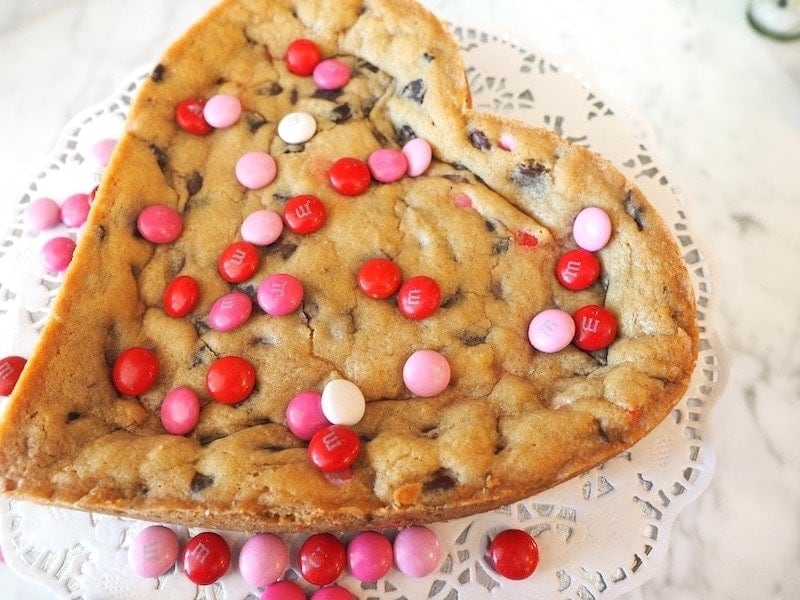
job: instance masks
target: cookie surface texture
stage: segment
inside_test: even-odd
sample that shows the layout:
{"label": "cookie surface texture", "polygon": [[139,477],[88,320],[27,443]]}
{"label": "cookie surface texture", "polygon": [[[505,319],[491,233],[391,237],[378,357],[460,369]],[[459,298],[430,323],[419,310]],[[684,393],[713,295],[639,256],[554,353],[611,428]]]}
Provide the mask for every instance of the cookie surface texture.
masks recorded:
{"label": "cookie surface texture", "polygon": [[[0,428],[0,491],[12,497],[157,521],[244,531],[370,528],[453,518],[505,505],[556,484],[620,453],[655,427],[681,398],[694,368],[698,340],[692,287],[668,228],[640,192],[605,160],[546,131],[472,109],[458,48],[435,17],[409,0],[231,0],[221,3],[170,48],[144,84],[102,181],[84,232],[41,340],[4,411]],[[319,393],[333,380],[350,381],[364,396],[365,408],[335,405],[332,413],[359,420],[351,426],[360,449],[348,467],[328,474],[310,462],[308,445],[287,428],[286,405],[301,392]],[[533,349],[527,334],[533,316],[552,308],[572,315],[585,306],[601,307],[617,321],[613,342],[598,350],[581,350],[574,342],[553,353]],[[582,291],[567,290],[555,276],[560,255],[576,247],[572,223],[587,206],[602,209],[612,226],[610,241],[596,253],[603,267],[600,279]],[[246,269],[249,251],[237,250],[245,217],[265,209],[282,215],[291,201],[297,225],[285,226],[276,241],[256,248],[254,272]],[[119,393],[111,372],[120,355],[139,347],[156,358],[155,381],[143,391]],[[200,399],[199,421],[186,435],[167,434],[159,415],[164,397],[179,386],[193,390]],[[403,379],[404,364],[419,349],[445,358],[450,371],[427,395],[412,395]],[[359,268],[378,257],[398,265],[403,283],[422,284],[373,298],[358,288]],[[136,227],[143,208],[164,205],[181,216],[175,241],[148,241]],[[314,41],[323,60],[339,61],[319,76],[292,73],[283,59],[290,44],[300,38]],[[208,100],[222,95],[210,132],[189,132],[176,124],[176,105],[187,99]],[[364,179],[362,167],[376,150],[399,150],[416,137],[430,143],[434,160],[422,174],[414,153],[414,176],[404,173],[398,153],[382,153],[371,162],[381,172]],[[183,274],[199,282],[198,302],[185,316],[168,316],[164,309],[164,289]],[[277,314],[262,307],[262,282],[278,274],[293,296],[279,298]],[[242,381],[239,370],[213,367],[221,401],[209,392],[211,366],[230,355],[253,367],[255,381]],[[440,296],[429,314],[414,313],[434,293],[420,277],[435,281]],[[279,136],[279,123],[290,113],[308,113],[284,125],[289,142]],[[358,168],[333,166],[341,158],[357,159]],[[248,155],[248,175],[237,175],[237,163]],[[230,305],[214,302],[236,292]]]}

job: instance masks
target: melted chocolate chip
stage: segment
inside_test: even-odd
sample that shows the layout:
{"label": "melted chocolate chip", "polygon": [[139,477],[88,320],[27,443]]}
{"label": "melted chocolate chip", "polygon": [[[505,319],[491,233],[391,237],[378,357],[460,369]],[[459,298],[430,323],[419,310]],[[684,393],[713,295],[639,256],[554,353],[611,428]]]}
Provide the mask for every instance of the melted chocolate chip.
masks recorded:
{"label": "melted chocolate chip", "polygon": [[340,123],[344,122],[348,120],[353,116],[353,112],[351,107],[348,103],[344,103],[335,107],[331,112],[330,120],[334,123]]}
{"label": "melted chocolate chip", "polygon": [[396,143],[400,146],[404,146],[407,142],[417,137],[416,133],[410,125],[405,124],[395,133],[395,139]]}
{"label": "melted chocolate chip", "polygon": [[267,119],[260,114],[251,112],[247,112],[245,115],[245,120],[248,126],[249,131],[253,134],[257,132],[263,126],[268,123]]}
{"label": "melted chocolate chip", "polygon": [[539,184],[541,176],[546,172],[546,167],[542,164],[534,160],[531,160],[517,165],[512,169],[511,176],[511,181],[520,187],[533,187]]}
{"label": "melted chocolate chip", "polygon": [[251,283],[240,283],[235,286],[236,290],[241,292],[248,296],[251,300],[256,301],[257,295],[257,291],[255,285]]}
{"label": "melted chocolate chip", "polygon": [[425,52],[422,56],[422,58],[423,62],[428,63],[432,62],[435,58],[433,54],[429,52]]}
{"label": "melted chocolate chip", "polygon": [[422,104],[426,93],[426,86],[422,79],[417,79],[408,83],[401,91],[401,96],[417,103]]}
{"label": "melted chocolate chip", "polygon": [[484,224],[485,228],[488,232],[493,233],[496,231],[496,227],[494,223],[492,221],[488,220],[484,220]]}
{"label": "melted chocolate chip", "polygon": [[162,173],[166,173],[168,168],[169,158],[167,152],[154,144],[151,144],[150,147],[155,156],[157,164]]}
{"label": "melted chocolate chip", "polygon": [[334,102],[341,96],[342,92],[341,88],[330,90],[322,89],[318,88],[312,95],[313,98],[326,100]]}
{"label": "melted chocolate chip", "polygon": [[273,199],[282,204],[284,204],[290,200],[292,196],[289,194],[279,192],[275,192],[274,194],[273,192]]}
{"label": "melted chocolate chip", "polygon": [[170,276],[175,277],[183,268],[185,266],[186,258],[184,253],[180,252],[171,255],[170,264]]}
{"label": "melted chocolate chip", "polygon": [[164,77],[166,71],[166,67],[162,64],[158,64],[153,70],[151,74],[151,80],[156,83],[163,83]]}
{"label": "melted chocolate chip", "polygon": [[202,189],[203,183],[203,176],[197,172],[193,172],[187,180],[187,190],[190,196],[194,196],[196,194]]}
{"label": "melted chocolate chip", "polygon": [[445,174],[441,176],[454,183],[464,183],[462,184],[470,183],[469,179],[465,176],[457,173],[451,174]]}
{"label": "melted chocolate chip", "polygon": [[501,282],[495,280],[490,283],[489,290],[495,300],[503,300],[503,291]]}
{"label": "melted chocolate chip", "polygon": [[194,327],[198,335],[202,335],[208,332],[211,328],[204,319],[200,318],[192,318],[191,320]]}
{"label": "melted chocolate chip", "polygon": [[299,93],[297,89],[298,88],[293,88],[290,93],[290,95],[289,100],[291,105],[296,105],[297,102],[299,98]]}
{"label": "melted chocolate chip", "polygon": [[468,131],[468,135],[471,143],[475,148],[483,151],[487,151],[491,149],[492,145],[485,133],[482,130],[473,129]]}
{"label": "melted chocolate chip", "polygon": [[214,478],[200,473],[196,473],[191,482],[190,487],[192,493],[196,494],[201,492],[212,485],[214,482]]}
{"label": "melted chocolate chip", "polygon": [[488,334],[483,334],[475,332],[463,331],[458,333],[456,337],[463,343],[467,346],[472,347],[485,343],[486,338]]}
{"label": "melted chocolate chip", "polygon": [[492,249],[492,254],[497,255],[505,253],[509,250],[510,244],[510,238],[505,237],[499,239],[493,244]]}
{"label": "melted chocolate chip", "polygon": [[259,449],[264,450],[270,452],[278,452],[288,449],[284,446],[283,446],[275,444],[270,444],[272,445],[265,445],[259,446]]}
{"label": "melted chocolate chip", "polygon": [[66,422],[69,423],[74,421],[82,417],[83,416],[80,412],[74,411],[72,411],[67,414],[66,418]]}
{"label": "melted chocolate chip", "polygon": [[264,96],[274,96],[278,95],[283,92],[283,88],[278,82],[273,82],[258,89],[257,94]]}
{"label": "melted chocolate chip", "polygon": [[200,436],[199,440],[200,446],[206,446],[217,440],[226,437],[222,434],[207,434],[209,435]]}
{"label": "melted chocolate chip", "polygon": [[275,339],[266,335],[257,336],[250,339],[250,345],[253,346],[276,347],[277,343]]}
{"label": "melted chocolate chip", "polygon": [[283,260],[288,260],[294,253],[298,248],[297,244],[290,242],[286,242],[279,244],[274,244],[267,247],[266,252],[269,254],[277,253]]}
{"label": "melted chocolate chip", "polygon": [[105,227],[101,225],[97,227],[97,236],[99,241],[104,241],[106,237],[107,232]]}
{"label": "melted chocolate chip", "polygon": [[632,193],[629,193],[626,198],[624,204],[625,211],[628,215],[636,224],[639,231],[643,231],[644,227],[645,209],[638,203],[636,201]]}
{"label": "melted chocolate chip", "polygon": [[433,473],[430,479],[423,484],[423,492],[432,492],[443,491],[454,488],[457,482],[457,481],[452,472],[445,468],[441,468]]}
{"label": "melted chocolate chip", "polygon": [[463,300],[464,296],[464,292],[461,288],[457,288],[453,293],[444,298],[439,307],[446,309],[454,306]]}
{"label": "melted chocolate chip", "polygon": [[431,425],[423,427],[420,432],[423,436],[429,439],[436,439],[438,436],[438,426],[434,424],[435,425]]}
{"label": "melted chocolate chip", "polygon": [[358,68],[364,70],[368,71],[372,73],[377,73],[379,70],[379,68],[373,64],[365,60],[361,60],[358,65]]}

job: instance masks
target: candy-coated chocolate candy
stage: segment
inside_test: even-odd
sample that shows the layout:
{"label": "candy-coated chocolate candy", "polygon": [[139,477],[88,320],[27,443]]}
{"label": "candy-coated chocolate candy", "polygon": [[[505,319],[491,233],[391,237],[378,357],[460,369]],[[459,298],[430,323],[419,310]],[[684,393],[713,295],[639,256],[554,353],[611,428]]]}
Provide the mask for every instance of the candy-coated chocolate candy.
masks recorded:
{"label": "candy-coated chocolate candy", "polygon": [[364,396],[360,389],[353,383],[344,379],[333,379],[324,386],[321,396],[321,409],[326,419],[332,424],[355,425],[363,418],[366,406]]}
{"label": "candy-coated chocolate candy", "polygon": [[238,241],[232,243],[226,247],[220,255],[217,263],[218,271],[222,278],[231,283],[241,283],[251,278],[257,271],[260,261],[260,256],[257,248],[248,242],[242,241]]}
{"label": "candy-coated chocolate candy", "polygon": [[252,311],[252,302],[249,296],[240,291],[236,291],[225,295],[216,300],[212,306],[209,313],[208,320],[209,325],[214,329],[218,331],[230,331],[244,324],[250,316]]}
{"label": "candy-coated chocolate candy", "polygon": [[47,271],[56,273],[66,270],[72,259],[76,246],[75,242],[70,237],[58,236],[47,241],[41,248],[41,257],[43,265]]}
{"label": "candy-coated chocolate candy", "polygon": [[612,225],[609,215],[601,208],[592,206],[585,208],[578,213],[573,223],[573,237],[578,246],[588,251],[593,252],[601,249],[606,246],[610,239],[612,231]]}
{"label": "candy-coated chocolate candy", "polygon": [[374,179],[383,183],[389,183],[397,181],[403,177],[408,171],[408,162],[404,153],[395,149],[383,148],[372,152],[369,156],[367,162],[371,174]]}
{"label": "candy-coated chocolate candy", "polygon": [[498,146],[502,149],[508,151],[514,151],[517,146],[517,141],[515,137],[511,134],[507,133],[502,133],[498,141]]}
{"label": "candy-coated chocolate candy", "polygon": [[412,177],[416,177],[425,173],[431,164],[432,158],[432,149],[428,141],[422,138],[415,138],[410,140],[403,146],[402,151],[406,158],[408,167],[407,174]]}
{"label": "candy-coated chocolate candy", "polygon": [[384,258],[374,258],[365,262],[359,270],[357,277],[358,286],[364,294],[371,298],[380,299],[388,298],[395,293],[399,289],[402,279],[402,275],[400,267],[392,260]]}
{"label": "candy-coated chocolate candy", "polygon": [[517,244],[524,247],[533,248],[538,246],[538,239],[532,234],[528,232],[524,231],[518,231],[515,236],[515,240]]}
{"label": "candy-coated chocolate candy", "polygon": [[311,597],[311,600],[356,600],[356,597],[347,589],[337,585],[333,585],[320,588],[315,591]]}
{"label": "candy-coated chocolate candy", "polygon": [[432,278],[425,276],[416,276],[407,280],[401,287],[397,295],[397,302],[400,312],[409,319],[416,320],[425,318],[433,314],[438,308],[441,302],[441,291],[437,282]]}
{"label": "candy-coated chocolate candy", "polygon": [[371,176],[369,168],[365,162],[353,157],[343,157],[334,162],[329,171],[329,179],[333,188],[341,194],[349,196],[355,196],[363,193],[369,188],[371,181]]}
{"label": "candy-coated chocolate candy", "polygon": [[144,347],[131,347],[126,349],[117,357],[112,368],[112,380],[117,390],[122,394],[129,396],[138,396],[148,391],[156,382],[159,372],[159,367],[157,359],[154,353]]}
{"label": "candy-coated chocolate candy", "polygon": [[35,232],[43,231],[54,227],[61,222],[61,213],[60,208],[56,202],[50,198],[44,197],[31,201],[25,209],[24,218],[24,222],[28,230]]}
{"label": "candy-coated chocolate candy", "polygon": [[279,122],[277,132],[280,138],[287,144],[301,144],[306,142],[312,138],[316,132],[317,128],[317,124],[315,118],[310,113],[303,111],[297,111],[286,114]]}
{"label": "candy-coated chocolate candy", "polygon": [[260,596],[260,600],[306,600],[305,592],[296,582],[286,580],[277,582],[266,587]]}
{"label": "candy-coated chocolate candy", "polygon": [[254,366],[245,359],[234,355],[230,355],[218,359],[209,367],[206,377],[206,383],[207,389],[212,398],[224,404],[236,404],[246,399],[251,393],[255,385],[256,373]]}
{"label": "candy-coated chocolate candy", "polygon": [[188,275],[180,275],[171,281],[164,290],[162,301],[164,310],[167,315],[174,318],[180,318],[190,313],[195,307],[199,298],[200,290],[198,282],[192,277]]}
{"label": "candy-coated chocolate candy", "polygon": [[399,531],[393,544],[395,565],[403,573],[410,576],[419,578],[428,576],[438,568],[443,558],[443,552],[438,535],[429,528],[422,526],[412,526]]}
{"label": "candy-coated chocolate candy", "polygon": [[178,103],[175,110],[175,120],[179,127],[185,131],[194,135],[207,135],[215,129],[205,120],[204,113],[205,100],[197,98],[188,98]]}
{"label": "candy-coated chocolate candy", "polygon": [[538,351],[548,353],[555,353],[565,348],[572,342],[575,332],[575,322],[569,314],[559,309],[546,309],[533,317],[528,328],[528,337],[531,344]]}
{"label": "candy-coated chocolate candy", "polygon": [[231,94],[217,94],[207,100],[203,109],[203,115],[207,123],[213,127],[218,128],[223,128],[230,127],[238,121],[242,112],[242,105],[239,98]]}
{"label": "candy-coated chocolate candy", "polygon": [[96,141],[90,148],[89,151],[90,156],[96,161],[99,166],[104,167],[108,164],[110,158],[117,143],[117,139],[111,138],[107,138]]}
{"label": "candy-coated chocolate candy", "polygon": [[342,573],[346,564],[346,550],[341,541],[334,535],[327,533],[312,534],[304,541],[299,550],[298,559],[301,574],[311,584],[321,586],[333,583]]}
{"label": "candy-coated chocolate candy", "polygon": [[348,567],[353,576],[361,582],[370,583],[377,581],[387,575],[393,564],[393,551],[391,542],[384,536],[374,531],[366,531],[358,534],[350,541],[347,547]]}
{"label": "candy-coated chocolate candy", "polygon": [[350,426],[333,424],[325,427],[315,433],[308,445],[308,455],[311,462],[323,473],[333,473],[341,471],[351,466],[357,459],[361,449],[361,442],[356,432]]}
{"label": "candy-coated chocolate candy", "polygon": [[310,234],[320,229],[324,223],[326,218],[326,211],[325,206],[320,199],[313,195],[306,194],[295,196],[289,200],[284,207],[283,216],[287,226],[292,232],[299,234]]}
{"label": "candy-coated chocolate candy", "polygon": [[257,151],[251,151],[241,156],[237,161],[235,168],[235,173],[238,181],[247,188],[253,190],[260,189],[270,184],[275,179],[277,172],[277,166],[274,158],[265,152]]}
{"label": "candy-coated chocolate candy", "polygon": [[308,39],[297,39],[289,44],[284,59],[288,70],[296,75],[305,76],[311,75],[314,71],[315,67],[320,63],[322,57],[321,52],[316,44],[312,41]]}
{"label": "candy-coated chocolate candy", "polygon": [[159,525],[154,525],[142,529],[133,539],[128,554],[128,562],[135,574],[144,578],[153,578],[161,576],[172,568],[177,560],[179,553],[179,539],[173,530],[167,527]]}
{"label": "candy-coated chocolate candy", "polygon": [[511,580],[521,580],[530,576],[536,569],[539,559],[539,552],[537,543],[529,533],[518,529],[509,529],[501,532],[492,539],[489,548],[489,560],[494,569],[501,575]]}
{"label": "candy-coated chocolate candy", "polygon": [[214,532],[202,532],[189,539],[184,549],[182,564],[184,572],[191,581],[199,585],[209,585],[220,579],[227,571],[230,565],[231,554],[229,545],[222,536]]}
{"label": "candy-coated chocolate candy", "polygon": [[588,352],[600,350],[608,347],[616,337],[618,327],[616,317],[610,311],[603,307],[595,305],[589,305],[579,308],[573,315],[575,327],[575,336],[573,342],[580,349]]}
{"label": "candy-coated chocolate candy", "polygon": [[163,399],[159,413],[162,424],[167,432],[174,435],[185,435],[192,431],[198,422],[200,413],[200,401],[196,392],[186,385],[172,389]]}
{"label": "candy-coated chocolate candy", "polygon": [[433,350],[423,349],[415,352],[406,360],[402,372],[405,385],[413,394],[422,397],[430,397],[440,393],[446,389],[449,383],[451,375],[451,368],[446,358],[441,354]]}
{"label": "candy-coated chocolate candy", "polygon": [[314,82],[318,88],[325,90],[334,90],[342,88],[349,82],[351,75],[349,67],[341,61],[334,58],[321,61],[315,67],[312,74]]}
{"label": "candy-coated chocolate candy", "polygon": [[89,198],[89,194],[79,193],[71,195],[65,199],[61,206],[61,221],[68,227],[79,227],[84,224],[88,216],[90,207]]}
{"label": "candy-coated chocolate candy", "polygon": [[149,205],[141,211],[137,219],[137,229],[144,239],[153,243],[160,244],[166,244],[175,241],[180,235],[182,231],[182,220],[179,213],[170,207],[161,204]]}
{"label": "candy-coated chocolate candy", "polygon": [[472,208],[473,204],[470,196],[464,193],[459,192],[454,195],[453,199],[453,203],[458,206],[462,208]]}
{"label": "candy-coated chocolate candy", "polygon": [[249,214],[244,220],[240,228],[240,232],[244,241],[259,246],[266,246],[276,241],[280,236],[283,230],[283,221],[280,215],[273,211],[264,209]]}
{"label": "candy-coated chocolate candy", "polygon": [[12,392],[17,382],[26,363],[26,359],[19,356],[12,355],[0,359],[0,396],[9,396]]}
{"label": "candy-coated chocolate candy", "polygon": [[569,290],[576,291],[584,290],[596,282],[601,272],[601,266],[598,257],[593,253],[581,248],[577,248],[568,251],[561,255],[556,263],[556,276],[562,286]]}
{"label": "candy-coated chocolate candy", "polygon": [[268,314],[274,316],[282,316],[290,314],[300,306],[303,298],[304,292],[302,283],[293,276],[281,273],[272,275],[266,278],[257,289],[257,300],[260,307]]}
{"label": "candy-coated chocolate candy", "polygon": [[238,564],[240,573],[245,581],[254,587],[266,587],[276,582],[285,572],[289,563],[289,553],[286,545],[282,539],[274,534],[263,533],[251,537],[245,542],[240,550]]}
{"label": "candy-coated chocolate candy", "polygon": [[325,417],[322,411],[321,402],[322,394],[314,391],[306,391],[294,396],[287,406],[285,417],[287,428],[298,438],[305,441],[311,440],[315,433],[321,429],[331,424]]}

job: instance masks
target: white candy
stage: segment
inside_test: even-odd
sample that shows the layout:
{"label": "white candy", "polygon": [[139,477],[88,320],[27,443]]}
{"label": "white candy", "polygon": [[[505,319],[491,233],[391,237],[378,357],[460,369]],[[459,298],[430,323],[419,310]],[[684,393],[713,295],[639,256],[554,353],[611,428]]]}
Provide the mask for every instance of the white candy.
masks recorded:
{"label": "white candy", "polygon": [[280,138],[288,144],[301,144],[311,139],[315,134],[317,127],[316,121],[312,115],[306,112],[299,111],[290,113],[284,116],[279,123],[277,131]]}
{"label": "white candy", "polygon": [[321,408],[324,416],[331,424],[354,425],[363,418],[365,411],[365,400],[363,394],[357,386],[348,380],[336,379],[325,385],[321,397]]}

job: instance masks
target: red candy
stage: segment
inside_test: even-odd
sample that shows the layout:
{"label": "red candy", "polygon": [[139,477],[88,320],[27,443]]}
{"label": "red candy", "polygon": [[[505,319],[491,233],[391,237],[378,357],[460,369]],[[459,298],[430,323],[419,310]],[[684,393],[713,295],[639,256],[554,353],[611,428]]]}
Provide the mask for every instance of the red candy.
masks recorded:
{"label": "red candy", "polygon": [[209,393],[214,399],[223,404],[236,404],[246,399],[251,393],[255,385],[256,374],[254,366],[248,361],[238,356],[226,356],[217,360],[209,367],[206,378],[206,386]]}
{"label": "red candy", "polygon": [[141,347],[132,347],[123,351],[116,360],[112,368],[112,380],[117,390],[124,395],[133,396],[141,395],[150,389],[157,379],[159,371],[157,359],[151,351]]}
{"label": "red candy", "polygon": [[538,239],[533,235],[527,232],[523,231],[519,231],[516,235],[516,242],[522,246],[532,248],[538,246]]}
{"label": "red candy", "polygon": [[309,459],[322,473],[333,473],[345,470],[356,462],[361,449],[361,441],[357,434],[351,427],[344,425],[329,425],[316,432],[309,443],[308,450]]}
{"label": "red candy", "polygon": [[185,547],[183,557],[183,571],[192,582],[199,585],[209,585],[220,579],[227,571],[230,565],[231,554],[229,545],[219,534],[212,532],[203,532],[188,540]]}
{"label": "red candy", "polygon": [[349,157],[345,157],[334,162],[329,171],[329,179],[332,186],[335,190],[341,194],[349,196],[355,196],[361,194],[367,190],[371,182],[371,174],[368,166],[365,162],[355,158]]}
{"label": "red candy", "polygon": [[212,132],[214,129],[206,120],[203,114],[205,104],[204,100],[197,98],[188,98],[178,103],[175,110],[175,119],[177,124],[186,132],[196,135],[206,135]]}
{"label": "red candy", "polygon": [[403,315],[412,320],[420,320],[433,314],[438,308],[441,302],[441,291],[437,282],[428,276],[415,276],[406,281],[399,290],[397,297],[398,308]]}
{"label": "red candy", "polygon": [[290,199],[285,206],[283,212],[283,218],[288,228],[293,232],[299,234],[307,234],[312,233],[320,229],[324,223],[326,218],[326,212],[324,204],[316,196],[310,195],[299,195]]}
{"label": "red candy", "polygon": [[301,573],[306,580],[313,585],[322,586],[333,583],[342,573],[346,564],[346,552],[345,547],[339,539],[330,533],[312,534],[300,547],[298,559]]}
{"label": "red candy", "polygon": [[0,396],[7,396],[11,394],[26,363],[26,359],[19,356],[8,356],[0,359]]}
{"label": "red candy", "polygon": [[384,258],[375,258],[369,260],[363,264],[358,273],[357,278],[358,286],[364,294],[371,298],[380,299],[388,298],[398,290],[400,286],[402,278],[402,274],[398,265],[391,260]]}
{"label": "red candy", "polygon": [[240,283],[249,279],[254,275],[258,268],[260,259],[259,253],[256,247],[248,242],[239,241],[231,244],[225,248],[219,257],[217,265],[220,275],[227,281],[231,283]]}
{"label": "red candy", "polygon": [[617,321],[615,316],[609,311],[603,307],[595,305],[588,305],[578,309],[573,315],[576,331],[573,343],[582,350],[590,352],[606,348],[616,339],[617,329]]}
{"label": "red candy", "polygon": [[311,75],[322,57],[321,52],[317,45],[312,41],[308,39],[296,39],[288,47],[284,58],[288,70],[296,75],[305,76]]}
{"label": "red candy", "polygon": [[198,282],[193,277],[186,275],[181,275],[172,280],[164,290],[162,302],[165,313],[169,316],[175,318],[180,318],[185,316],[193,310],[198,302],[200,290]]}
{"label": "red candy", "polygon": [[516,529],[508,529],[498,534],[491,542],[489,549],[489,559],[494,568],[500,575],[513,580],[521,580],[530,576],[536,569],[539,559],[538,545],[532,536],[524,531]]}
{"label": "red candy", "polygon": [[600,275],[601,267],[598,257],[594,253],[578,248],[565,252],[558,260],[556,266],[556,276],[560,283],[567,289],[574,291],[584,290],[594,284]]}

